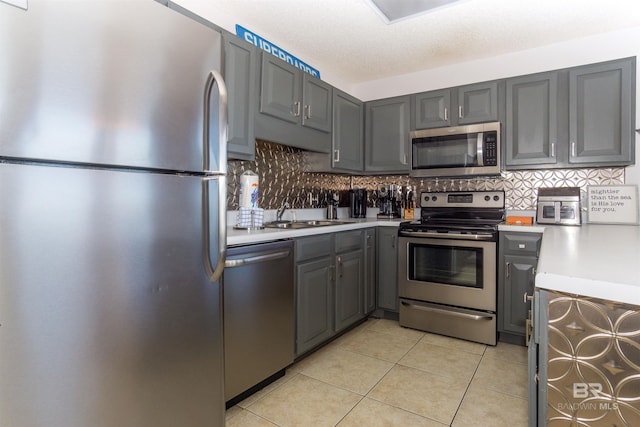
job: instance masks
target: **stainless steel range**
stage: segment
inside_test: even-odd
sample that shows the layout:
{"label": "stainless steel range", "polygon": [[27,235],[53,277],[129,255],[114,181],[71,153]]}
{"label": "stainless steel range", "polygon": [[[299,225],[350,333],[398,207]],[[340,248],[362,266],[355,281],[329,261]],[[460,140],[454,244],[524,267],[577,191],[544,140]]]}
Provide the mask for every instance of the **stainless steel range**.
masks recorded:
{"label": "stainless steel range", "polygon": [[401,223],[399,229],[399,269],[400,325],[417,329],[492,345],[496,344],[496,295],[497,281],[496,269],[498,224],[505,219],[505,196],[503,191],[483,191],[479,192],[422,192],[420,199],[420,220]]}

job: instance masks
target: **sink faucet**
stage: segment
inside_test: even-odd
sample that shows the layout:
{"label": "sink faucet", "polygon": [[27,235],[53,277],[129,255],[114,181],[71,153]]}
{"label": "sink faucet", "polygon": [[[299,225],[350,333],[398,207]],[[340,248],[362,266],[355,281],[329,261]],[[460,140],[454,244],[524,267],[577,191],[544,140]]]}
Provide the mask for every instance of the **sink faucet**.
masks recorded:
{"label": "sink faucet", "polygon": [[277,211],[276,215],[276,219],[277,221],[281,221],[282,219],[282,217],[286,209],[290,207],[288,203],[289,202],[285,202]]}

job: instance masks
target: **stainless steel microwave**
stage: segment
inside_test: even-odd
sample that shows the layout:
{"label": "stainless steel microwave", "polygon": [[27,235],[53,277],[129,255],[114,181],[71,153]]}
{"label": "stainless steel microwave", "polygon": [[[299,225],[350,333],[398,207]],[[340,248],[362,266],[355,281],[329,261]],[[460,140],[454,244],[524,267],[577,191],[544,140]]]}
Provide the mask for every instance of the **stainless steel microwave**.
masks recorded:
{"label": "stainless steel microwave", "polygon": [[411,131],[410,136],[411,141],[410,160],[410,175],[414,177],[450,177],[482,175],[498,175],[501,171],[501,126],[499,122],[490,122],[470,125]]}

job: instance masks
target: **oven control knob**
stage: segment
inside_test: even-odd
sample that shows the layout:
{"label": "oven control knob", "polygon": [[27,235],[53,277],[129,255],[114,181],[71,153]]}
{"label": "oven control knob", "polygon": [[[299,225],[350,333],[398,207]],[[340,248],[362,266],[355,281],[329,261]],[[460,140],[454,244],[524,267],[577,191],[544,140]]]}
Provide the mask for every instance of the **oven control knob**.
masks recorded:
{"label": "oven control knob", "polygon": [[437,196],[432,196],[432,201],[435,201],[433,202],[437,201]]}
{"label": "oven control knob", "polygon": [[490,201],[490,196],[486,195],[484,197],[485,202],[486,201]]}
{"label": "oven control knob", "polygon": [[499,202],[500,198],[498,195],[494,195],[493,200],[497,202],[498,200]]}

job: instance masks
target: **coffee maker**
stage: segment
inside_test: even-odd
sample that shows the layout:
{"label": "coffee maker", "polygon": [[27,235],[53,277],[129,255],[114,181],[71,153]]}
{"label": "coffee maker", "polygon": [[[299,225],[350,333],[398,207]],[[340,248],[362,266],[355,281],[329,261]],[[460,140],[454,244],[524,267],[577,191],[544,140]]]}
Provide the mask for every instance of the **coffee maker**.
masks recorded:
{"label": "coffee maker", "polygon": [[366,218],[367,193],[366,189],[349,189],[350,203],[350,218]]}
{"label": "coffee maker", "polygon": [[401,199],[400,188],[394,184],[387,185],[381,183],[378,187],[378,194],[379,212],[377,217],[381,219],[392,219],[401,217]]}

